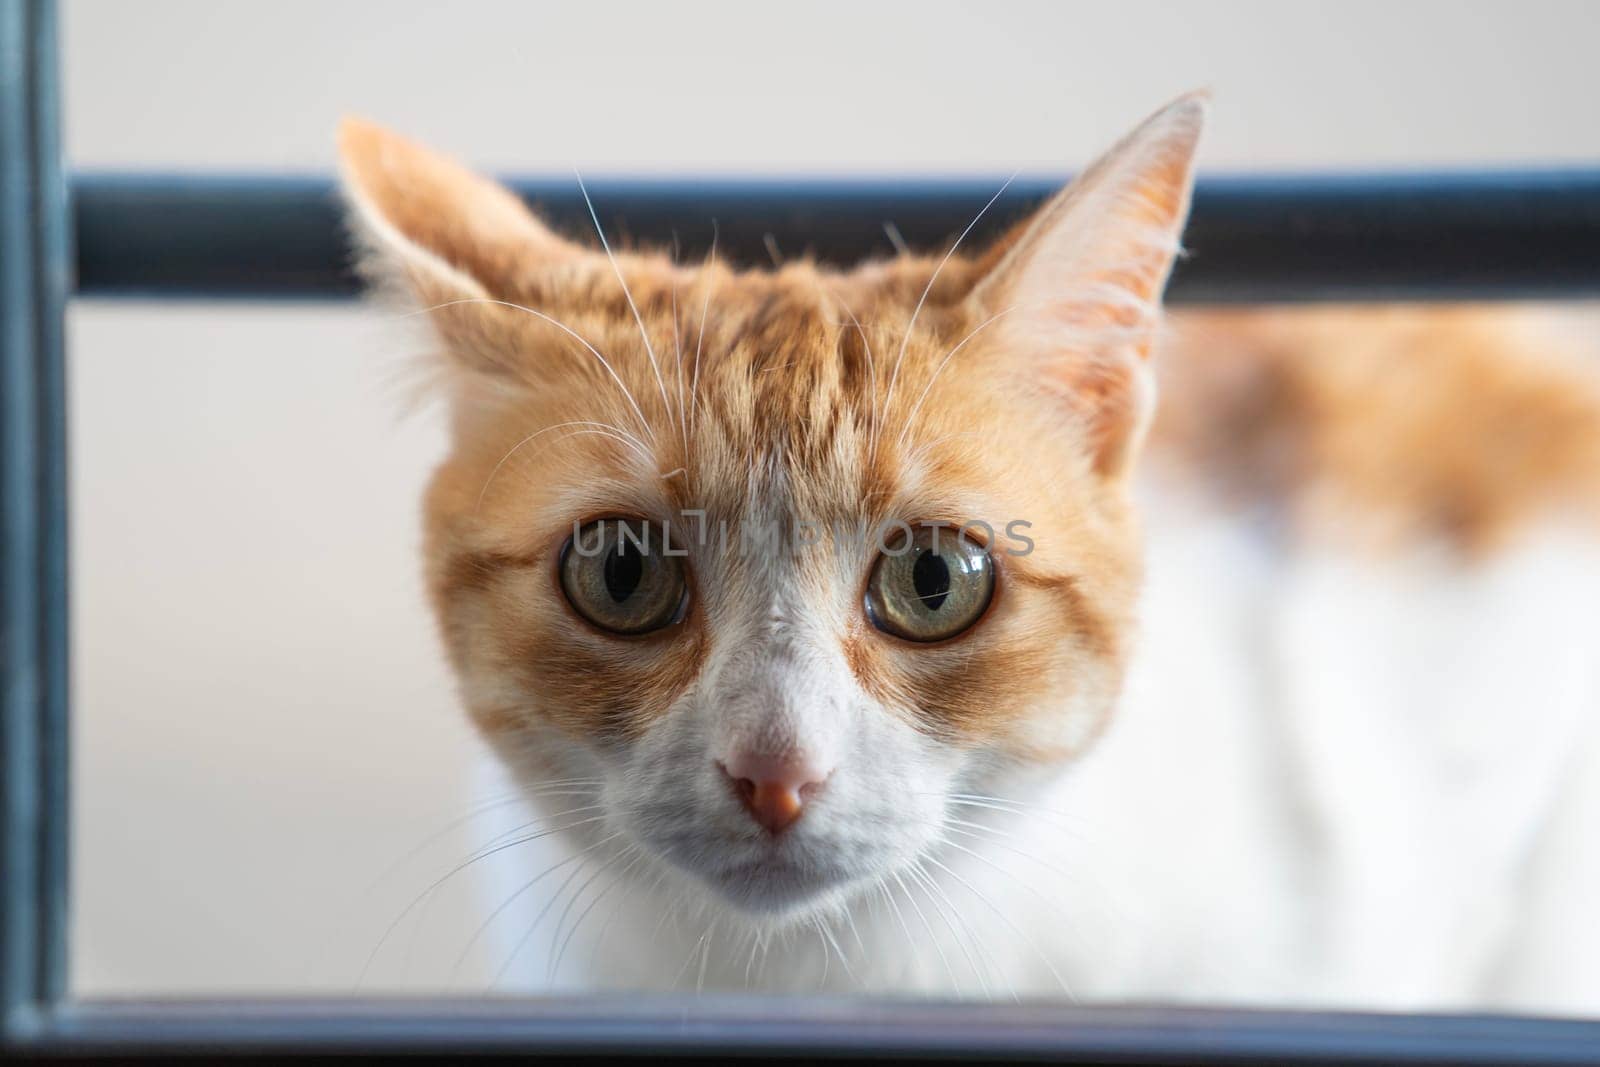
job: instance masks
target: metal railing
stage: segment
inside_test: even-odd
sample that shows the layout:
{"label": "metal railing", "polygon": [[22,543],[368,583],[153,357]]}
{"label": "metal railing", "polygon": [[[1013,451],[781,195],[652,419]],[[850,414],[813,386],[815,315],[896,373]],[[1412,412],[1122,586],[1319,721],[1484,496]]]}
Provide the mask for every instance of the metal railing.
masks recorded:
{"label": "metal railing", "polygon": [[[1600,290],[1600,170],[1201,179],[1185,238],[1188,254],[1175,272],[1166,297],[1175,302],[1248,302],[1347,299],[1469,299],[1593,294]],[[219,298],[351,296],[355,293],[336,196],[328,179],[90,175],[72,184],[81,294]],[[608,233],[677,252],[687,261],[705,254],[715,229],[719,254],[737,263],[766,264],[771,256],[809,255],[838,265],[893,253],[890,229],[911,248],[941,251],[993,194],[1001,181],[907,179],[779,180],[595,180],[588,183]],[[592,242],[591,220],[572,177],[510,182],[559,229]],[[1060,186],[1062,179],[1018,179],[968,237],[977,247]]]}
{"label": "metal railing", "polygon": [[[46,0],[0,1],[0,519],[4,681],[0,797],[0,1049],[73,1057],[172,1052],[209,1055],[549,1053],[644,1056],[934,1056],[972,1060],[1043,1057],[1084,1062],[1573,1063],[1600,1059],[1600,1021],[1077,1006],[1065,1004],[993,1005],[711,997],[532,999],[524,1001],[340,1001],[103,1004],[67,996],[67,544],[62,311],[71,291],[86,296],[229,298],[347,296],[355,292],[329,181],[92,175],[73,182],[70,206],[58,157],[54,6]],[[1569,172],[1213,180],[1202,183],[1171,299],[1195,301],[1571,296],[1600,294],[1600,172]],[[911,245],[936,249],[993,190],[982,182],[872,181],[592,181],[609,230],[693,256],[703,250],[715,221],[723,254],[751,263],[777,252],[843,263],[890,250],[887,222]],[[573,182],[520,182],[559,227],[581,232],[584,218]],[[1005,201],[1014,218],[1055,184],[1023,181]]]}
{"label": "metal railing", "polygon": [[70,270],[66,199],[57,138],[54,11],[49,4],[0,2],[0,611],[0,660],[4,681],[0,723],[0,1018],[6,1038],[37,1032],[65,992],[67,804],[67,573],[65,393],[63,319]]}

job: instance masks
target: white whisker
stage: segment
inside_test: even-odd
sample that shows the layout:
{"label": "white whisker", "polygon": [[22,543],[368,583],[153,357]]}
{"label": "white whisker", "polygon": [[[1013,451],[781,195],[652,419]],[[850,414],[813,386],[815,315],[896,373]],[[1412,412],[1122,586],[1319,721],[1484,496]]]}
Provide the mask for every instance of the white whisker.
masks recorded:
{"label": "white whisker", "polygon": [[897,870],[892,876],[899,887],[905,894],[910,905],[927,932],[929,940],[933,946],[950,979],[953,989],[959,989],[959,985],[953,968],[939,939],[922,909],[906,886],[901,874]]}
{"label": "white whisker", "polygon": [[[565,818],[586,812],[603,810],[603,805],[591,804],[565,810],[554,816],[536,818],[518,825],[494,837],[480,846],[475,857],[467,861],[467,866],[500,850],[496,846],[504,842],[509,846],[524,842],[511,839],[547,822],[552,818]],[[418,937],[427,924],[437,897],[430,891],[424,898],[416,921],[413,925],[407,943],[401,973],[410,974],[411,962]],[[582,821],[567,825],[572,826],[580,825]]]}
{"label": "white whisker", "polygon": [[[603,887],[577,917],[565,938],[556,943],[560,938],[566,915],[590,884],[614,864],[637,851],[637,845],[619,853],[596,870],[574,894],[556,923],[552,943],[552,955],[548,970],[547,982],[553,986],[559,968],[568,946],[585,919],[617,884],[615,880]],[[637,860],[636,856],[618,875],[622,878]]]}
{"label": "white whisker", "polygon": [[814,915],[811,919],[811,925],[818,935],[819,943],[822,947],[823,953],[822,968],[818,983],[819,991],[826,990],[831,960],[831,953],[826,940],[823,936],[821,923]]}
{"label": "white whisker", "polygon": [[[693,374],[690,390],[691,409],[696,412],[699,410],[698,385],[700,379],[701,357],[711,290],[710,279],[705,279],[705,290],[695,352]],[[715,220],[713,220],[713,237],[706,261],[700,272],[702,277],[714,263],[719,235]]]}
{"label": "white whisker", "polygon": [[[576,427],[590,427],[593,434],[610,437],[632,448],[647,465],[654,465],[654,459],[645,445],[632,435],[611,424],[589,420],[571,420],[542,428],[517,442],[492,468],[477,498],[474,514],[479,511],[490,485],[503,466],[524,446],[546,433],[565,428]],[[577,436],[582,434],[566,435]]]}
{"label": "white whisker", "polygon": [[711,944],[717,925],[714,920],[706,933],[704,940],[704,951],[702,955],[696,985],[696,992],[697,996],[703,992],[711,953]]}
{"label": "white whisker", "polygon": [[428,313],[463,304],[488,304],[506,307],[527,313],[561,330],[582,345],[598,360],[624,395],[645,432],[654,440],[654,433],[632,393],[607,359],[588,340],[554,317],[532,308],[512,302],[489,298],[465,298],[449,301],[408,313],[404,317]]}
{"label": "white whisker", "polygon": [[982,951],[982,947],[943,889],[928,873],[919,861],[907,870],[922,887],[945,923],[985,997],[990,997],[991,993],[986,970],[980,967],[968,946],[969,939]]}
{"label": "white whisker", "polygon": [[[1017,943],[1027,945],[1046,967],[1069,999],[1077,1000],[1070,988],[1053,963],[1034,941],[1023,934],[996,904],[969,882],[952,869],[930,855],[926,860],[944,871],[975,896],[997,916],[1018,939]],[[1033,889],[1012,873],[991,863],[978,854],[946,839],[943,844],[974,857],[987,864],[998,872],[1009,876],[1026,888]],[[1043,899],[1042,895],[1032,890]]]}
{"label": "white whisker", "polygon": [[676,251],[674,257],[674,269],[671,288],[671,304],[676,371],[679,420],[683,443],[685,458],[689,450],[688,421],[685,406],[683,353],[681,343],[678,304],[678,281],[676,269]]}
{"label": "white whisker", "polygon": [[914,950],[915,944],[915,939],[903,915],[888,886],[880,882],[879,889],[884,899],[888,904],[899,925],[904,933],[908,950]]}
{"label": "white whisker", "polygon": [[[518,939],[511,952],[503,962],[487,985],[486,990],[491,990],[500,985],[531,938],[534,932],[543,919],[560,899],[567,888],[582,871],[589,861],[589,853],[596,846],[592,846],[573,855],[570,859],[578,861],[578,866],[573,869]],[[564,866],[567,861],[563,861],[560,865]]]}
{"label": "white whisker", "polygon": [[752,930],[750,938],[750,952],[744,972],[743,983],[748,988],[751,984],[751,976],[757,953],[762,943],[760,934]]}
{"label": "white whisker", "polygon": [[438,889],[468,867],[489,857],[514,847],[583,825],[603,820],[605,815],[587,818],[527,835],[489,848],[482,849],[454,867],[433,882],[409,902],[384,930],[377,943],[368,955],[356,979],[355,988],[360,989],[379,953],[404,920],[420,905],[431,898]]}
{"label": "white whisker", "polygon": [[903,446],[907,435],[913,427],[915,418],[937,379],[956,354],[984,329],[1005,315],[1016,309],[1016,305],[996,313],[977,326],[963,338],[948,352],[929,377],[916,401],[905,418],[897,444]]}
{"label": "white whisker", "polygon": [[897,225],[892,220],[885,220],[883,224],[884,233],[899,256],[907,256],[911,253],[909,246]]}
{"label": "white whisker", "polygon": [[958,431],[943,435],[931,441],[925,442],[907,456],[903,464],[905,468],[912,468],[921,462],[922,457],[928,452],[947,441],[959,438],[982,438],[987,436],[980,431]]}
{"label": "white whisker", "polygon": [[867,361],[870,410],[870,419],[867,452],[869,456],[875,453],[880,421],[875,365],[875,361],[868,335],[850,306],[840,295],[834,294],[849,317],[851,322],[861,338]]}
{"label": "white whisker", "polygon": [[[641,882],[636,879],[628,882],[626,889],[612,909],[606,920],[602,925],[590,950],[590,974],[597,970],[601,949],[609,928],[626,907]],[[626,876],[636,865],[647,860],[647,854],[640,848],[637,856],[624,871],[619,873],[619,880]],[[665,872],[659,870],[649,890],[653,893],[658,891]]]}
{"label": "white whisker", "polygon": [[547,867],[537,875],[523,884],[498,905],[490,913],[475,930],[457,956],[451,969],[450,978],[452,984],[467,959],[497,918],[546,876],[578,860],[583,853],[575,853]]}
{"label": "white whisker", "polygon": [[580,173],[575,168],[574,172],[590,215],[604,250],[622,289],[627,303],[639,328],[669,418],[671,418],[671,408],[657,359],[646,328],[614,254],[605,235],[593,203]]}
{"label": "white whisker", "polygon": [[846,975],[853,983],[858,981],[856,976],[842,947],[829,927],[825,918],[819,917],[817,921],[817,927],[827,943],[838,956],[840,964]]}
{"label": "white whisker", "polygon": [[885,395],[884,406],[886,413],[892,400],[899,372],[914,328],[925,302],[944,267],[952,257],[967,236],[983,217],[987,211],[1005,192],[1017,176],[1013,172],[961,233],[937,265],[920,296],[905,330]]}

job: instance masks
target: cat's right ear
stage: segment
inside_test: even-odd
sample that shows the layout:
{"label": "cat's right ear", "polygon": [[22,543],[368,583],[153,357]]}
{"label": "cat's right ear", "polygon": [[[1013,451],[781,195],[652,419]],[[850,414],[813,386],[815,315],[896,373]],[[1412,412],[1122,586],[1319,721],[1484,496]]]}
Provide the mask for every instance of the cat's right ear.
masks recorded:
{"label": "cat's right ear", "polygon": [[994,314],[1002,349],[1021,359],[1028,380],[1058,397],[1083,418],[1097,471],[1118,479],[1130,470],[1153,410],[1153,377],[1147,362],[1157,331],[1162,291],[1177,253],[1191,198],[1196,151],[1209,97],[1202,91],[1181,97],[1146,120],[992,250],[973,297]]}
{"label": "cat's right ear", "polygon": [[495,301],[517,302],[524,279],[533,271],[584,254],[581,249],[553,233],[509,190],[398,134],[363,119],[346,118],[338,131],[342,186],[362,276],[384,296],[425,313],[448,345],[484,370],[505,371],[512,352],[500,352],[492,322],[504,311]]}

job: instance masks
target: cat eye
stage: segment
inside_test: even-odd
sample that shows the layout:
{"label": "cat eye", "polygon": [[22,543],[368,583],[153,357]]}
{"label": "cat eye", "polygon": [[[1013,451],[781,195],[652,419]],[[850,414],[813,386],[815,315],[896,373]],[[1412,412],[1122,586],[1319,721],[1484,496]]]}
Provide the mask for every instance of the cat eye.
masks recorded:
{"label": "cat eye", "polygon": [[637,635],[655,631],[681,621],[687,604],[687,582],[681,557],[669,553],[668,533],[661,525],[637,519],[606,518],[583,525],[565,545],[560,562],[560,582],[567,600],[581,616],[601,629],[623,635]]}
{"label": "cat eye", "polygon": [[921,527],[888,546],[875,565],[867,588],[866,609],[873,624],[883,631],[913,642],[934,642],[953,637],[971,627],[983,615],[992,599],[995,581],[993,563],[987,549],[949,526]]}

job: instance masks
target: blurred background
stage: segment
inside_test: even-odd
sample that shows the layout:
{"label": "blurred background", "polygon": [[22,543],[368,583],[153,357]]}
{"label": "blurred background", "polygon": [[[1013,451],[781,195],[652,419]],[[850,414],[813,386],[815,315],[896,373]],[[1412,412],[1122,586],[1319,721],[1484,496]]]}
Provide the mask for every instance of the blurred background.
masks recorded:
{"label": "blurred background", "polygon": [[[333,168],[332,129],[345,112],[371,116],[488,170],[525,173],[955,173],[1066,172],[1170,97],[1203,84],[1217,93],[1202,164],[1207,172],[1391,169],[1600,161],[1600,6],[1591,2],[1061,3],[361,3],[66,0],[64,7],[65,124],[70,163],[77,170],[325,172]],[[73,984],[80,995],[350,989],[389,918],[491,831],[469,819],[480,754],[456,707],[422,599],[417,564],[418,494],[443,441],[433,413],[409,411],[397,378],[406,349],[381,313],[350,303],[221,304],[77,301],[69,319],[72,437],[74,707]],[[387,967],[373,985],[440,986],[449,967]],[[442,900],[430,921],[448,943],[458,910]]]}

